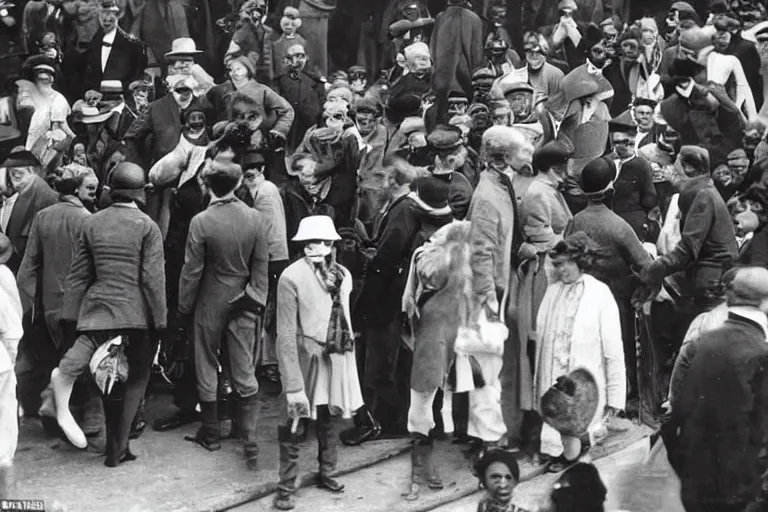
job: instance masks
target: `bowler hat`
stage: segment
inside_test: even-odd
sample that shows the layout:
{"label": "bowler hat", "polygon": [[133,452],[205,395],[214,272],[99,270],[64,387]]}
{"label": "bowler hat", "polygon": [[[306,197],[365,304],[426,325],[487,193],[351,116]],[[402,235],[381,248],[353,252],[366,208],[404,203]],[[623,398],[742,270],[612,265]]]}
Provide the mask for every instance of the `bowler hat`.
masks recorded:
{"label": "bowler hat", "polygon": [[419,198],[430,207],[437,209],[448,207],[449,183],[441,179],[429,176],[421,178],[414,181],[412,186]]}
{"label": "bowler hat", "polygon": [[432,148],[438,151],[452,150],[458,147],[462,144],[462,135],[461,130],[453,126],[443,124],[439,124],[427,137],[427,142]]}
{"label": "bowler hat", "polygon": [[296,234],[291,241],[298,242],[314,240],[335,241],[342,240],[336,230],[333,221],[330,217],[322,215],[307,216],[301,220]]}
{"label": "bowler hat", "polygon": [[558,377],[555,384],[547,391],[541,399],[541,408],[543,420],[563,435],[578,437],[585,433],[597,414],[599,395],[596,381],[591,372],[584,368],[578,368],[567,375]]}
{"label": "bowler hat", "polygon": [[616,169],[614,165],[605,158],[600,157],[589,162],[582,170],[580,181],[580,187],[584,194],[588,195],[604,193],[610,186],[615,178],[616,174]]}
{"label": "bowler hat", "polygon": [[564,143],[560,140],[553,140],[548,142],[534,152],[532,163],[534,168],[541,172],[545,172],[555,165],[560,165],[566,163],[572,155],[574,151],[573,145]]}
{"label": "bowler hat", "polygon": [[673,78],[692,78],[694,77],[707,68],[695,60],[676,58],[672,63],[669,70],[669,75]]}

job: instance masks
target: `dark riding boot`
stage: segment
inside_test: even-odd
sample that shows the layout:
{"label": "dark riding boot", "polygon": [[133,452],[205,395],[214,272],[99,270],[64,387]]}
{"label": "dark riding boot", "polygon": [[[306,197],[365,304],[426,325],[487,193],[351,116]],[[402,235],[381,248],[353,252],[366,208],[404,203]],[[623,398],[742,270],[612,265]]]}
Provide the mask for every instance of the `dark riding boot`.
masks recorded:
{"label": "dark riding boot", "polygon": [[248,469],[254,471],[257,469],[257,465],[259,450],[257,439],[258,411],[258,406],[257,395],[253,395],[252,397],[240,398],[238,403],[239,407],[237,422],[240,429],[240,435],[243,441],[244,451],[246,462]]}
{"label": "dark riding boot", "polygon": [[337,493],[343,492],[345,486],[329,475],[335,470],[338,458],[336,437],[333,433],[331,416],[328,406],[320,406],[317,411],[316,432],[318,447],[318,455],[319,471],[318,478],[316,483],[318,487]]}
{"label": "dark riding boot", "polygon": [[119,390],[113,389],[111,395],[103,398],[106,429],[106,454],[105,465],[108,467],[116,467],[123,462],[135,460],[136,457],[130,452],[128,434],[125,424],[125,401]]}
{"label": "dark riding boot", "polygon": [[195,442],[209,451],[215,451],[221,449],[217,405],[217,401],[200,403],[201,411],[201,424],[194,436],[185,436],[185,440]]}
{"label": "dark riding boot", "polygon": [[299,457],[299,452],[298,435],[291,433],[290,421],[288,426],[278,426],[279,455],[279,481],[277,493],[274,502],[274,507],[281,510],[292,510],[295,506],[292,496],[296,491],[296,482],[299,471],[298,461]]}
{"label": "dark riding boot", "polygon": [[413,447],[411,453],[411,484],[408,492],[401,494],[408,501],[416,501],[420,496],[421,486],[426,485],[429,478],[429,470],[432,447],[431,439],[429,437],[419,433],[413,433]]}
{"label": "dark riding boot", "polygon": [[129,437],[131,439],[136,439],[141,436],[147,424],[144,418],[144,413],[146,401],[146,398],[142,398],[137,412],[135,416],[131,425]]}

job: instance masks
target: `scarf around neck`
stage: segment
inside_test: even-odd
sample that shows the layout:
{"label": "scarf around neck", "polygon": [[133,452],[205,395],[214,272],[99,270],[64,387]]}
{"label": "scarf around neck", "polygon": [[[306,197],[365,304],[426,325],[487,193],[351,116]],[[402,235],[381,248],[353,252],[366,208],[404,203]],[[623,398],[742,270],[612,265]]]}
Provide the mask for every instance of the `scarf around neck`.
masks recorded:
{"label": "scarf around neck", "polygon": [[353,338],[347,322],[341,299],[341,288],[345,274],[342,266],[334,261],[327,265],[322,262],[316,264],[305,257],[305,260],[310,267],[321,286],[332,297],[332,306],[324,348],[324,355],[341,354],[353,351]]}

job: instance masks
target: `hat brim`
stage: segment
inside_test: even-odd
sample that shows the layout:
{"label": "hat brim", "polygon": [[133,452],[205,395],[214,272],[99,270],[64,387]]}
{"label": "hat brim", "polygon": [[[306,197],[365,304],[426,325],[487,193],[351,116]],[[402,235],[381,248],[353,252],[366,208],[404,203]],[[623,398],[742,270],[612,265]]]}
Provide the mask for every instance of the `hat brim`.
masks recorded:
{"label": "hat brim", "polygon": [[314,236],[305,235],[301,236],[297,233],[298,234],[291,239],[294,242],[303,242],[315,240],[328,241],[339,241],[342,239],[336,232],[334,235],[326,234],[324,236],[320,236],[312,235]]}
{"label": "hat brim", "polygon": [[204,53],[203,51],[199,50],[195,50],[193,51],[179,51],[166,53],[165,56],[166,59],[172,57],[180,57],[189,56],[189,57],[197,55]]}

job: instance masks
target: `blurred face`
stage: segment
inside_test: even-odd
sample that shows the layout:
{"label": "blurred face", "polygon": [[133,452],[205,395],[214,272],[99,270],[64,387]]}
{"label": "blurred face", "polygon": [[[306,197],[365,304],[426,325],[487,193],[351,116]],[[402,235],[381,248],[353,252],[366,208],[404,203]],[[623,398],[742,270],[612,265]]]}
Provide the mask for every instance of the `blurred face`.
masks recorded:
{"label": "blurred face", "polygon": [[506,43],[501,40],[497,40],[492,43],[486,47],[486,57],[495,64],[499,64],[503,63],[506,59],[507,50],[508,50]]}
{"label": "blurred face", "polygon": [[187,75],[191,74],[194,63],[194,59],[185,59],[183,60],[176,60],[170,63],[168,67],[168,75],[182,74]]}
{"label": "blurred face", "polygon": [[357,126],[359,131],[361,135],[365,136],[373,132],[376,125],[376,119],[374,113],[362,112],[364,113],[358,112],[356,116]]}
{"label": "blurred face", "polygon": [[746,176],[748,169],[748,164],[741,162],[730,162],[728,166],[733,176],[736,183],[741,184]]}
{"label": "blurred face", "polygon": [[655,44],[658,34],[657,30],[652,27],[647,27],[642,30],[642,38],[641,43],[645,46],[649,46]]}
{"label": "blurred face", "polygon": [[525,143],[513,154],[509,160],[508,165],[517,172],[524,172],[531,168],[534,149],[531,144]]}
{"label": "blurred face", "polygon": [[147,104],[149,100],[149,91],[142,89],[138,89],[133,92],[134,101],[138,107]]}
{"label": "blurred face", "polygon": [[744,237],[749,233],[757,231],[760,226],[760,216],[764,214],[762,205],[751,200],[744,201],[738,198],[735,205],[731,209],[732,218],[736,235],[740,237]]}
{"label": "blurred face", "polygon": [[294,167],[294,172],[296,172],[302,186],[306,188],[313,186],[316,182],[315,174],[316,164],[313,160],[308,159],[304,159],[297,162]]}
{"label": "blurred face", "polygon": [[247,124],[249,130],[254,131],[259,129],[263,120],[256,109],[252,106],[241,102],[237,102],[232,107],[232,121],[243,123]]}
{"label": "blurred face", "polygon": [[679,154],[674,164],[674,171],[670,177],[670,182],[676,190],[680,190],[688,181],[692,179],[685,171],[685,167],[681,161]]}
{"label": "blurred face", "polygon": [[90,175],[83,180],[83,181],[76,191],[77,197],[85,204],[93,204],[96,200],[96,193],[98,185],[98,179],[94,176]]}
{"label": "blurred face", "polygon": [[238,83],[248,80],[249,76],[248,77],[249,72],[245,65],[238,61],[234,61],[229,64],[228,69],[229,75],[233,82]]}
{"label": "blurred face", "polygon": [[282,16],[280,23],[281,29],[286,36],[293,36],[296,32],[298,23],[296,17],[292,15]]}
{"label": "blurred face", "polygon": [[570,284],[576,282],[581,277],[582,273],[577,264],[573,261],[569,255],[561,255],[553,258],[552,262],[556,276],[559,280],[565,284]]}
{"label": "blurred face", "polygon": [[639,56],[639,52],[640,46],[638,41],[634,39],[629,39],[622,41],[621,46],[622,57],[629,62],[633,62],[637,60]]}
{"label": "blurred face", "polygon": [[608,57],[605,46],[602,42],[592,47],[589,51],[589,59],[595,67],[602,69],[605,65]]}
{"label": "blurred face", "polygon": [[618,32],[616,28],[612,25],[605,25],[602,29],[603,39],[607,45],[612,45],[616,43],[618,38]]}
{"label": "blurred face", "polygon": [[749,153],[754,153],[759,143],[761,142],[762,136],[759,130],[753,129],[745,132],[743,138],[743,145],[745,150]]}
{"label": "blurred face", "polygon": [[529,68],[534,71],[540,70],[546,61],[546,56],[541,47],[536,44],[529,44],[531,43],[525,45],[525,58]]}
{"label": "blurred face", "polygon": [[419,11],[418,4],[414,4],[409,5],[405,6],[401,11],[404,19],[411,21],[416,21],[419,16]]}
{"label": "blurred face", "polygon": [[512,122],[513,122],[512,118],[512,114],[508,110],[504,109],[505,110],[498,110],[493,113],[492,119],[494,125],[501,126],[511,126]]}
{"label": "blurred face", "polygon": [[299,71],[303,70],[306,65],[307,61],[307,56],[305,50],[301,47],[293,47],[288,50],[286,59],[287,58],[289,62],[289,68],[293,71],[299,72]]}
{"label": "blurred face", "polygon": [[611,141],[615,153],[620,159],[628,158],[634,155],[634,139],[630,134],[624,133],[613,133],[611,136]]}
{"label": "blurred face", "polygon": [[191,89],[187,87],[183,87],[179,88],[176,88],[172,91],[174,99],[179,107],[183,109],[187,108],[190,104],[193,97],[193,93]]}
{"label": "blurred face", "polygon": [[119,17],[117,12],[112,11],[108,10],[101,10],[98,16],[100,25],[102,29],[105,33],[109,33],[117,27]]}
{"label": "blurred face", "polygon": [[532,93],[524,91],[516,91],[507,96],[508,101],[516,119],[525,119],[531,112],[533,96]]}
{"label": "blurred face", "polygon": [[729,187],[734,184],[734,179],[733,175],[731,171],[727,166],[721,165],[714,170],[712,174],[712,178],[714,182],[724,187]]}
{"label": "blurred face", "polygon": [[501,27],[505,25],[506,21],[507,13],[507,9],[502,6],[495,6],[492,10],[491,18],[493,22],[495,27]]}
{"label": "blurred face", "polygon": [[728,47],[731,40],[731,36],[730,32],[718,30],[715,34],[713,38],[713,42],[716,50],[721,52],[725,51]]}
{"label": "blurred face", "polygon": [[252,168],[243,171],[243,182],[247,187],[251,188],[259,185],[263,181],[263,177],[264,165],[262,164]]}
{"label": "blurred face", "polygon": [[86,154],[85,145],[81,143],[76,143],[73,149],[72,157],[74,162],[84,166],[87,165],[87,161]]}
{"label": "blurred face", "polygon": [[367,77],[362,74],[354,74],[349,76],[350,85],[353,91],[354,92],[361,95],[365,93],[368,83]]}
{"label": "blurred face", "polygon": [[494,462],[487,467],[484,477],[484,485],[495,502],[503,504],[508,504],[512,498],[512,493],[517,483],[511,471],[507,465],[501,462]]}
{"label": "blurred face", "polygon": [[201,112],[192,112],[189,116],[187,123],[188,128],[194,132],[198,132],[205,129],[205,115]]}
{"label": "blurred face", "polygon": [[448,110],[449,116],[462,115],[466,114],[468,104],[465,102],[456,102],[454,103],[450,103]]}
{"label": "blurred face", "polygon": [[54,80],[52,75],[48,73],[38,73],[35,80],[38,87],[43,88],[48,88],[52,87]]}
{"label": "blurred face", "polygon": [[6,189],[2,191],[5,196],[8,197],[21,190],[29,179],[34,171],[30,168],[26,167],[14,167],[7,169]]}
{"label": "blurred face", "polygon": [[644,105],[639,106],[635,107],[634,112],[636,121],[639,126],[644,129],[649,129],[654,125],[653,118],[653,110],[650,106]]}
{"label": "blurred face", "polygon": [[418,55],[412,59],[412,61],[410,64],[411,68],[411,72],[415,74],[423,74],[431,70],[432,65],[431,60],[428,56],[422,55]]}
{"label": "blurred face", "polygon": [[768,57],[768,36],[762,35],[758,37],[757,46],[757,50],[761,57],[764,62],[766,61],[766,57]]}

